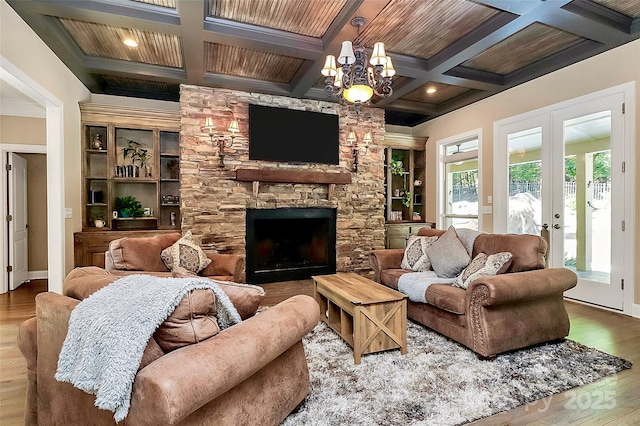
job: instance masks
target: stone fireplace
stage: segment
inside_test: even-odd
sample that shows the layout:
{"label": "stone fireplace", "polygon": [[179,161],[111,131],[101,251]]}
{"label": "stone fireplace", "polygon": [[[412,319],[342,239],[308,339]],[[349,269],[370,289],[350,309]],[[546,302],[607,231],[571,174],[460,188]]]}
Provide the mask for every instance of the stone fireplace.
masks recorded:
{"label": "stone fireplace", "polygon": [[[246,275],[252,280],[265,273],[253,269],[258,255],[270,257],[272,253],[266,254],[270,242],[265,242],[251,254],[246,238],[256,231],[249,216],[256,210],[272,210],[325,209],[335,213],[335,243],[327,242],[336,249],[328,253],[326,274],[334,271],[365,272],[370,271],[369,250],[384,248],[384,151],[382,145],[384,137],[384,110],[363,108],[364,119],[359,121],[348,107],[333,103],[187,85],[182,85],[180,92],[181,126],[180,155],[181,177],[181,212],[183,232],[190,230],[206,250],[245,255],[247,268]],[[248,104],[253,104],[338,114],[340,131],[339,164],[288,163],[249,160],[248,143]],[[225,167],[220,167],[216,149],[201,129],[206,117],[212,117],[218,128],[226,128],[234,117],[239,123],[240,131],[232,147],[225,149]],[[353,162],[352,150],[346,139],[350,129],[361,135],[368,131],[372,132],[374,141],[369,147],[369,153],[359,158],[358,172],[352,172]],[[241,178],[241,172],[258,171],[254,180]],[[274,181],[258,177],[262,174],[283,176]],[[348,180],[334,178],[339,175],[348,176]],[[318,245],[317,235],[309,237]],[[300,143],[304,143],[304,135],[300,135]],[[280,279],[271,277],[262,282]]]}
{"label": "stone fireplace", "polygon": [[331,274],[336,272],[336,210],[327,208],[284,208],[280,209],[248,209],[246,213],[246,281],[253,284],[304,279],[308,279],[313,275]]}

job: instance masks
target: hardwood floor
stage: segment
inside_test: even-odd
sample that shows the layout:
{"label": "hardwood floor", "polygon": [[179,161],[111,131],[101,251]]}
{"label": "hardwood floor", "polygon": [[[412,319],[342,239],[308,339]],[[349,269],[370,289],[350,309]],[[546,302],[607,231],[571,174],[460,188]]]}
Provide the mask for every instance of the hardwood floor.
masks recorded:
{"label": "hardwood floor", "polygon": [[[597,382],[567,391],[510,411],[476,421],[472,425],[523,425],[527,424],[600,425],[625,425],[640,424],[640,330],[640,320],[572,302],[565,302],[571,321],[570,339],[634,362],[634,367]],[[46,281],[38,280],[22,286],[16,291],[0,295],[0,426],[22,425],[24,398],[26,387],[26,364],[16,344],[16,330],[21,322],[33,316],[35,311],[34,300],[36,294],[46,290]],[[313,295],[313,282],[309,280],[264,284],[266,292],[265,305],[271,306],[295,294]]]}

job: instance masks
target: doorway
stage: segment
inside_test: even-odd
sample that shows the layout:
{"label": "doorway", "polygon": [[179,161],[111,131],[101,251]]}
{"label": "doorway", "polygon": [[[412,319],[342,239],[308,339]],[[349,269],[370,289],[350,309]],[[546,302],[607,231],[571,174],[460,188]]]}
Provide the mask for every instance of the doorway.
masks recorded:
{"label": "doorway", "polygon": [[[495,210],[494,232],[525,233],[543,235],[549,243],[547,258],[550,267],[563,267],[573,270],[578,276],[578,285],[564,294],[568,298],[617,310],[625,310],[624,276],[633,277],[633,231],[626,224],[633,226],[633,208],[628,195],[631,176],[626,180],[624,159],[629,147],[624,141],[629,138],[624,111],[625,91],[614,89],[563,103],[544,110],[496,123],[497,144],[494,163],[499,174],[494,181]],[[633,289],[627,290],[632,297]]]}

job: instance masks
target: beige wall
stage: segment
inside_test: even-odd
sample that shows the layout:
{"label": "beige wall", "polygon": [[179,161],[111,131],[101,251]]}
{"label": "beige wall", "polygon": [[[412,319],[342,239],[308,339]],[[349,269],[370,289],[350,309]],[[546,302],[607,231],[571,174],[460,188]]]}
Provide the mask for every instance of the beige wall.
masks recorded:
{"label": "beige wall", "polygon": [[[628,82],[636,82],[635,103],[635,140],[628,141],[634,145],[640,138],[640,59],[640,39],[594,57],[510,89],[494,96],[415,127],[412,133],[417,136],[429,137],[427,144],[428,182],[436,182],[436,141],[481,127],[483,131],[483,174],[481,183],[484,201],[486,205],[486,196],[493,195],[493,122]],[[429,184],[426,198],[429,208],[426,214],[426,219],[433,222],[436,218],[436,187]],[[640,189],[640,169],[638,165],[640,157],[640,149],[636,148],[635,156],[636,172],[635,181],[636,189]],[[635,303],[640,303],[640,268],[636,268],[635,277]],[[640,239],[640,209],[635,199],[636,242]],[[483,227],[485,231],[492,231],[492,215],[483,215]],[[640,245],[636,249],[636,265],[640,264]]]}
{"label": "beige wall", "polygon": [[2,115],[0,118],[0,143],[8,144],[46,145],[46,123],[45,119],[41,118],[18,117]]}
{"label": "beige wall", "polygon": [[46,202],[47,196],[46,155],[42,154],[18,154],[27,160],[27,196],[28,216],[27,223],[29,224],[28,245],[28,265],[29,271],[46,271],[48,268],[47,262],[48,258],[47,253],[47,207]]}
{"label": "beige wall", "polygon": [[[4,0],[0,0],[0,54],[54,96],[62,103],[64,154],[65,207],[73,208],[73,218],[65,220],[65,268],[68,273],[73,267],[73,232],[81,229],[81,199],[80,116],[78,102],[89,100],[90,92],[53,53]],[[55,288],[59,288],[61,283],[56,283]]]}

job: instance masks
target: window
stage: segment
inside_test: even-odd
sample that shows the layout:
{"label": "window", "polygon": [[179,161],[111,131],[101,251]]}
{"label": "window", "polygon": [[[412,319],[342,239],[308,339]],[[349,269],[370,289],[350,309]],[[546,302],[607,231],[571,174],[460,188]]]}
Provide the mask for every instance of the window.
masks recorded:
{"label": "window", "polygon": [[481,129],[469,133],[438,141],[440,155],[439,198],[439,228],[445,229],[452,225],[459,228],[479,229],[480,171],[479,153],[481,141]]}

